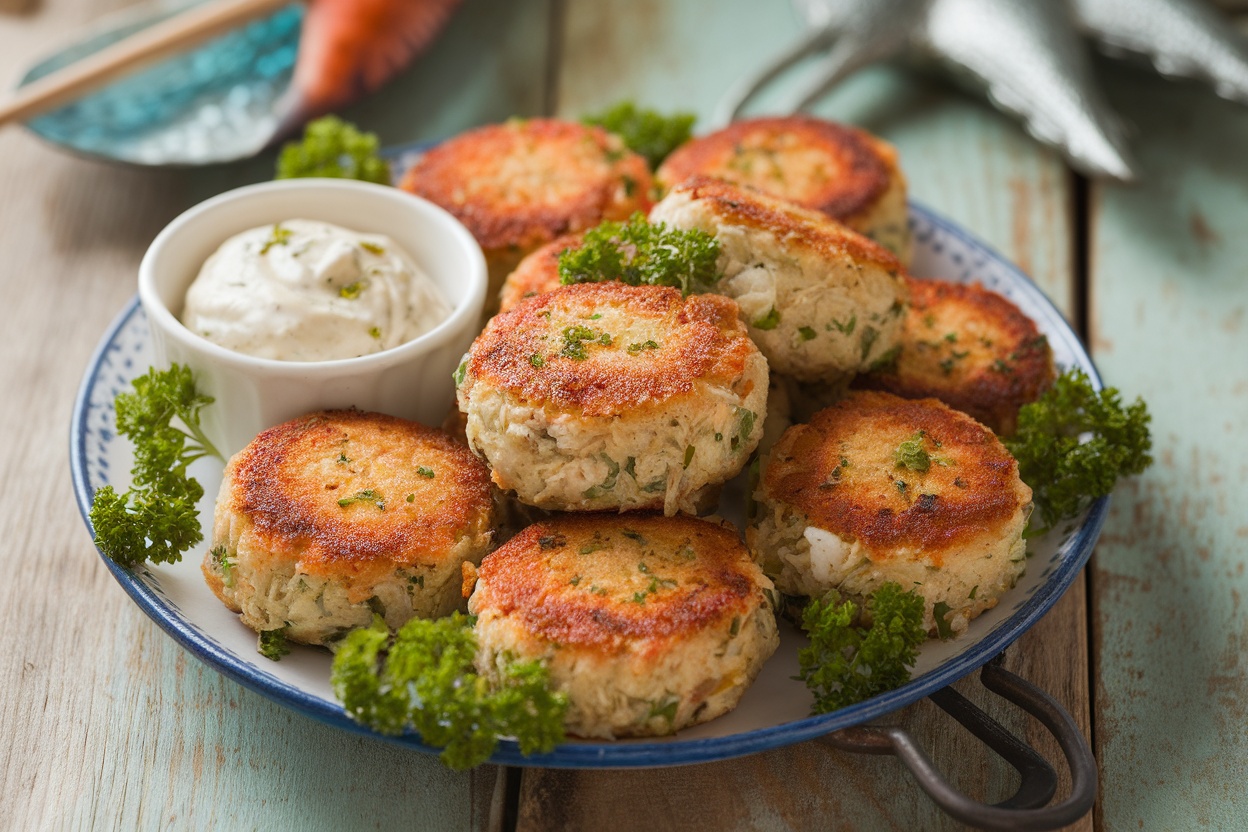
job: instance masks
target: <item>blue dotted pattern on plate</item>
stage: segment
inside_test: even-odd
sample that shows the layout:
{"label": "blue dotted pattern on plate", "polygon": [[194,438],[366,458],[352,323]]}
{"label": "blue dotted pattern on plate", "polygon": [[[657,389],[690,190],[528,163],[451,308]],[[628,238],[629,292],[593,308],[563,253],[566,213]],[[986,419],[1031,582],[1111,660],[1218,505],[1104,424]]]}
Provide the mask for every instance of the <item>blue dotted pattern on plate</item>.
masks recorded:
{"label": "blue dotted pattern on plate", "polygon": [[[978,668],[1015,640],[1056,602],[1087,561],[1104,520],[1109,498],[1101,498],[1070,531],[1042,567],[1041,580],[1019,588],[1008,615],[986,634],[945,644],[960,647],[937,666],[898,689],[836,712],[724,737],[653,742],[567,744],[546,755],[523,757],[515,743],[504,741],[492,761],[499,764],[556,767],[632,767],[678,765],[724,759],[807,740],[881,716],[913,702]],[[910,227],[915,244],[917,274],[938,273],[947,279],[978,282],[1006,296],[1039,323],[1048,336],[1060,363],[1082,367],[1099,387],[1099,376],[1079,341],[1050,302],[1016,267],[952,224],[918,206],[911,205]],[[89,367],[76,404],[71,433],[71,464],[79,506],[86,520],[94,490],[111,481],[107,453],[115,439],[112,399],[136,376],[146,371],[145,355],[150,339],[147,322],[135,299],[110,328]],[[310,694],[286,682],[229,649],[186,618],[161,588],[159,576],[146,568],[132,574],[104,558],[106,565],[139,606],[179,643],[215,669],[266,696],[320,720],[359,733],[372,734],[349,719],[339,704]],[[411,733],[391,740],[399,744],[434,753]]]}

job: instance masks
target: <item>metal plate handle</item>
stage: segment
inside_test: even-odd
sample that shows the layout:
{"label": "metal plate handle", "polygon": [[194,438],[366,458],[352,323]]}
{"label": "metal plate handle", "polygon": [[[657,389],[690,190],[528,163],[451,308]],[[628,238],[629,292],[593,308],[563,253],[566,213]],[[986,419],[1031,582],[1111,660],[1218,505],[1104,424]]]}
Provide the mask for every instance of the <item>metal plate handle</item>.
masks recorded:
{"label": "metal plate handle", "polygon": [[1002,668],[1000,654],[981,669],[980,680],[986,688],[1033,715],[1058,740],[1071,774],[1072,787],[1070,796],[1053,806],[1046,806],[1056,792],[1057,778],[1053,768],[1036,752],[951,687],[933,693],[929,698],[1019,771],[1021,783],[1013,797],[994,805],[982,804],[956,790],[940,774],[912,737],[903,728],[860,726],[828,734],[826,741],[841,750],[860,753],[896,755],[909,769],[922,788],[943,811],[963,823],[987,830],[1053,830],[1069,825],[1087,813],[1093,805],[1097,790],[1097,766],[1090,748],[1070,714],[1048,694],[1022,678]]}

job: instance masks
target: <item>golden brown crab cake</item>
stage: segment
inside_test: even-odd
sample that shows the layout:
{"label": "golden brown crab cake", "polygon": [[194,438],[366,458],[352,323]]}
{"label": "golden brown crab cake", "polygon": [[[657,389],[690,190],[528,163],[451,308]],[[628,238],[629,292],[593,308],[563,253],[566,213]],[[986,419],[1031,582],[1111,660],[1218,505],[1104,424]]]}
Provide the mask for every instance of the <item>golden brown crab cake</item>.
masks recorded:
{"label": "golden brown crab cake", "polygon": [[1021,537],[1031,510],[1031,489],[1018,478],[1017,464],[993,433],[968,416],[932,399],[910,400],[879,392],[855,391],[805,424],[792,427],[773,449],[755,496],[758,505],[746,537],[755,556],[780,591],[791,595],[816,597],[832,589],[861,598],[889,581],[919,592],[925,599],[925,623],[930,633],[937,630],[936,612],[956,634],[1015,584],[1025,567],[1025,542]]}
{"label": "golden brown crab cake", "polygon": [[619,137],[600,128],[573,122],[542,119],[517,119],[468,131],[429,150],[405,175],[399,187],[444,207],[466,226],[484,250],[490,274],[489,304],[493,305],[503,281],[524,256],[561,235],[592,228],[604,220],[621,220],[650,207],[653,182],[645,159],[629,150]]}
{"label": "golden brown crab cake", "polygon": [[869,368],[899,342],[907,292],[899,261],[887,250],[826,216],[720,180],[699,177],[676,186],[652,210],[650,219],[684,229],[699,229],[716,237],[720,247],[718,266],[723,275],[715,289],[737,301],[752,338],[768,360],[771,370],[804,381],[832,382]]}
{"label": "golden brown crab cake", "polygon": [[485,559],[479,570],[468,610],[477,617],[478,668],[491,675],[503,656],[545,660],[554,686],[568,695],[570,705],[564,721],[569,732],[582,737],[662,736],[731,711],[778,645],[772,585],[750,558],[734,529],[687,516],[667,517],[648,514],[562,516],[530,527]]}
{"label": "golden brown crab cake", "polygon": [[1051,349],[1035,323],[1006,298],[979,285],[928,279],[909,279],[911,301],[896,359],[855,380],[855,386],[886,391],[908,398],[935,398],[974,417],[1001,435],[1013,433],[1020,407],[1037,399],[1056,377]]}
{"label": "golden brown crab cake", "polygon": [[495,317],[475,341],[459,372],[458,403],[467,416],[466,432],[471,447],[488,462],[498,487],[515,491],[521,501],[541,508],[567,511],[660,508],[667,513],[696,511],[700,491],[723,483],[740,471],[761,437],[769,381],[766,361],[749,339],[732,300],[714,295],[683,297],[676,289],[609,282],[568,286],[523,301],[511,311]]}
{"label": "golden brown crab cake", "polygon": [[439,617],[461,607],[461,563],[478,563],[493,543],[494,497],[487,469],[467,448],[439,430],[389,416],[350,410],[314,413],[264,431],[228,462],[216,505],[212,545],[202,567],[210,589],[255,631],[284,630],[290,640],[312,644],[328,644],[351,629],[368,624],[376,611],[395,629],[412,617]]}
{"label": "golden brown crab cake", "polygon": [[694,175],[706,175],[753,188],[826,215],[875,240],[904,260],[908,260],[909,236],[907,220],[906,183],[894,147],[862,130],[804,115],[740,120],[721,130],[694,139],[672,152],[655,174],[663,188],[672,188]]}
{"label": "golden brown crab cake", "polygon": [[526,256],[504,281],[500,294],[500,312],[511,311],[521,300],[552,291],[562,286],[559,269],[559,260],[563,252],[580,247],[584,235],[579,233],[561,237]]}

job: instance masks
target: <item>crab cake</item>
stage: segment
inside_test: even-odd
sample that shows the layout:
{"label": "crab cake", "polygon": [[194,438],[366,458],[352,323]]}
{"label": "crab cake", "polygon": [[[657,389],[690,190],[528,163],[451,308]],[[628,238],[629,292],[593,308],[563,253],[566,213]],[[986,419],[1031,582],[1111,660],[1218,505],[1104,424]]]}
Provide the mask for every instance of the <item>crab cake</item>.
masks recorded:
{"label": "crab cake", "polygon": [[897,153],[891,145],[861,130],[804,115],[741,120],[721,130],[690,141],[673,152],[655,173],[662,187],[672,188],[694,175],[705,175],[748,186],[837,219],[906,259],[909,246],[905,179],[898,165]]}
{"label": "crab cake", "polygon": [[212,547],[202,566],[209,587],[246,625],[259,632],[284,629],[292,641],[326,645],[353,628],[367,625],[377,611],[393,630],[412,617],[439,617],[461,607],[461,563],[478,563],[492,545],[494,505],[488,470],[466,448],[441,431],[387,415],[354,411],[319,412],[267,429],[229,461],[216,505]]}
{"label": "crab cake", "polygon": [[1000,595],[1013,587],[1025,566],[1024,529],[1031,510],[1031,489],[1019,479],[1016,462],[992,433],[970,417],[932,399],[907,400],[886,393],[858,391],[816,415],[810,424],[791,427],[773,450],[755,498],[759,504],[747,536],[755,556],[782,593],[816,597],[832,589],[861,598],[889,581],[917,590],[924,598],[927,630],[965,631],[968,621],[996,604]]}
{"label": "crab cake", "polygon": [[485,559],[479,570],[468,610],[477,617],[478,668],[490,676],[504,657],[545,660],[554,686],[569,695],[566,728],[574,735],[604,738],[665,735],[731,711],[778,645],[772,585],[753,562],[733,529],[687,516],[668,518],[651,514],[599,515],[556,518],[530,527]]}
{"label": "crab cake", "polygon": [[559,269],[560,256],[568,250],[580,247],[584,235],[579,233],[561,237],[526,256],[506,278],[500,292],[500,312],[511,311],[521,300],[552,291],[562,285]]}
{"label": "crab cake", "polygon": [[1002,435],[1013,433],[1020,406],[1036,400],[1055,378],[1053,358],[1047,340],[1037,329],[1036,324],[1007,299],[976,284],[909,279],[910,302],[897,359],[854,381],[856,386],[887,391],[908,398],[936,398],[968,414]]}
{"label": "crab cake", "polygon": [[865,370],[890,352],[900,339],[906,294],[899,261],[888,251],[826,216],[729,183],[704,177],[691,179],[673,189],[652,211],[650,219],[684,229],[696,228],[711,234],[719,241],[721,278],[716,290],[736,300],[751,335],[775,372],[804,381],[829,382]]}
{"label": "crab cake", "polygon": [[490,273],[490,303],[496,297],[503,280],[527,253],[563,234],[591,228],[604,220],[624,220],[636,211],[646,212],[650,205],[653,182],[645,159],[629,150],[620,138],[598,127],[550,119],[513,120],[468,131],[433,148],[408,170],[399,187],[444,207],[468,228],[484,250]]}
{"label": "crab cake", "polygon": [[496,316],[474,343],[459,372],[458,403],[467,416],[467,437],[472,448],[488,463],[499,488],[514,490],[521,501],[545,509],[576,510],[661,508],[668,514],[695,511],[700,490],[721,484],[740,471],[761,437],[768,387],[768,366],[739,321],[736,303],[717,295],[683,297],[676,289],[607,282],[567,286],[523,301],[510,312]]}

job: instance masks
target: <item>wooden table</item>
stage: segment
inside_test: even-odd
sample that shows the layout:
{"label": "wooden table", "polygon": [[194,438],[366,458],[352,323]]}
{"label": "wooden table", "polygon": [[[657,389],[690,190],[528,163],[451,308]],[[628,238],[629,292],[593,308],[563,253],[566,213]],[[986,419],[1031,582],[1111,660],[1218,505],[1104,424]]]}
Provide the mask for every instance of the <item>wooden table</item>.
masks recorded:
{"label": "wooden table", "polygon": [[[255,695],[190,659],[131,603],[103,569],[77,513],[68,477],[67,430],[73,397],[89,356],[109,320],[133,294],[137,264],[149,240],[176,214],[208,193],[269,176],[271,160],[187,173],[127,169],[74,159],[12,128],[0,133],[0,277],[5,307],[0,417],[1,545],[0,649],[0,828],[509,829],[946,829],[958,826],[937,812],[894,759],[847,756],[816,741],[735,761],[661,771],[589,772],[485,768],[452,774],[431,758],[323,726]],[[1047,617],[1008,651],[1006,665],[1053,693],[1076,716],[1094,745],[1103,772],[1097,808],[1076,829],[1244,829],[1248,815],[1248,612],[1241,603],[1248,586],[1248,245],[1248,110],[1219,101],[1203,88],[1163,81],[1144,71],[1102,62],[1099,69],[1112,101],[1136,125],[1142,184],[1130,187],[1086,181],[983,102],[892,67],[864,71],[823,103],[818,113],[866,126],[898,144],[914,197],[961,223],[1021,265],[1083,331],[1108,382],[1149,400],[1158,464],[1120,490],[1091,566]],[[776,52],[799,31],[784,1],[469,0],[431,53],[380,95],[345,114],[393,142],[438,137],[513,114],[574,116],[624,98],[706,114],[730,81]],[[8,80],[67,32],[125,2],[121,0],[46,0],[0,6],[0,77]],[[912,730],[958,786],[991,801],[1012,792],[1011,771],[924,702],[889,719]],[[957,687],[1053,757],[1039,727],[966,680]]]}

